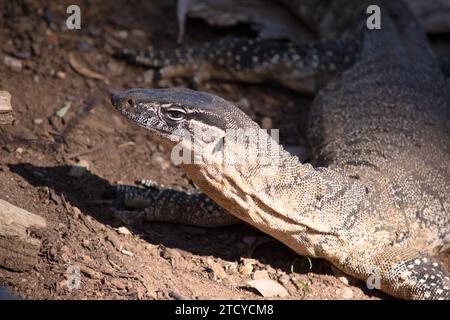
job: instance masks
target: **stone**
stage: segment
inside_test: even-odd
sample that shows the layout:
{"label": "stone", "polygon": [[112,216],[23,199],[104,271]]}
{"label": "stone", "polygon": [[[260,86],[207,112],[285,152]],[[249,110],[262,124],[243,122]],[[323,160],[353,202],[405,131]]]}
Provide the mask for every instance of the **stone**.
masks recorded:
{"label": "stone", "polygon": [[62,71],[58,71],[57,73],[56,71],[56,77],[60,79],[65,79],[67,75],[66,74],[66,73]]}
{"label": "stone", "polygon": [[21,60],[9,56],[5,56],[3,62],[4,60],[4,64],[12,71],[17,72],[21,72],[21,71],[23,67]]}
{"label": "stone", "polygon": [[117,227],[117,231],[119,234],[126,235],[131,235],[131,232],[125,227],[119,227],[118,229]]}
{"label": "stone", "polygon": [[121,253],[128,256],[133,257],[134,255],[132,252],[125,249],[123,249],[122,248]]}
{"label": "stone", "polygon": [[269,279],[269,275],[267,271],[265,270],[258,270],[256,271],[255,271],[252,277],[253,279],[254,280]]}
{"label": "stone", "polygon": [[10,124],[13,120],[11,100],[11,94],[7,91],[1,91],[0,89],[0,124]]}
{"label": "stone", "polygon": [[354,295],[354,294],[351,288],[344,288],[342,291],[342,298],[345,299],[350,300],[348,299],[353,299]]}
{"label": "stone", "polygon": [[261,279],[259,280],[253,280],[246,282],[249,286],[254,288],[264,297],[270,298],[275,297],[279,297],[283,298],[289,296],[288,292],[282,285],[275,281],[267,279]]}
{"label": "stone", "polygon": [[12,111],[11,98],[11,94],[7,91],[0,91],[0,113],[3,112],[8,112]]}
{"label": "stone", "polygon": [[253,271],[253,265],[254,264],[248,263],[243,265],[239,268],[239,272],[244,275],[248,275],[252,273]]}
{"label": "stone", "polygon": [[208,258],[207,261],[208,266],[212,271],[215,277],[221,279],[228,277],[223,267],[220,263],[216,262],[210,258]]}
{"label": "stone", "polygon": [[86,160],[80,160],[76,165],[72,166],[68,174],[70,176],[76,178],[80,178],[88,171],[90,166],[88,161]]}

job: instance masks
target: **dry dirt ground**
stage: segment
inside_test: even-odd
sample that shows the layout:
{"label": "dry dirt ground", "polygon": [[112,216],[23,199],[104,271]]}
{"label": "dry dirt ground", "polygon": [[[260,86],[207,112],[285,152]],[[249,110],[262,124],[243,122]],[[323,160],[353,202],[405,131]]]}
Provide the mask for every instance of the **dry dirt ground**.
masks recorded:
{"label": "dry dirt ground", "polygon": [[[35,235],[43,242],[38,262],[31,271],[22,273],[0,268],[0,283],[26,299],[245,299],[261,299],[260,295],[248,287],[247,282],[256,277],[267,277],[278,282],[286,288],[291,299],[385,299],[389,297],[366,288],[364,283],[343,277],[325,261],[300,257],[276,241],[263,243],[254,250],[248,244],[265,236],[245,225],[216,229],[208,229],[166,224],[152,223],[139,230],[128,226],[131,234],[122,234],[117,229],[123,225],[112,217],[108,204],[99,202],[105,187],[119,183],[133,184],[137,179],[148,178],[164,184],[192,188],[184,174],[171,164],[166,152],[150,140],[146,132],[128,123],[111,109],[105,85],[120,88],[149,87],[146,70],[128,65],[111,57],[115,47],[144,48],[149,45],[172,48],[176,45],[175,5],[173,1],[71,1],[0,1],[0,90],[10,91],[16,120],[13,125],[0,127],[0,198],[47,219],[48,229]],[[277,87],[211,82],[200,88],[239,102],[247,112],[260,122],[264,117],[272,119],[273,127],[281,129],[281,142],[291,145],[305,145],[301,130],[311,101]],[[201,42],[229,33],[252,34],[247,27],[215,30],[196,20],[189,21],[186,42]],[[74,31],[64,30],[66,6],[77,2],[82,11],[82,29]],[[105,79],[94,79],[76,72],[69,62],[69,54],[89,69],[103,75]],[[68,289],[69,266],[81,268],[81,283],[78,289]],[[89,172],[79,178],[69,176],[71,166],[83,159],[89,163]],[[3,63],[5,55],[19,58],[23,68],[13,70]],[[70,109],[62,119],[54,113],[70,103]],[[189,85],[185,80],[175,79],[175,85]]]}

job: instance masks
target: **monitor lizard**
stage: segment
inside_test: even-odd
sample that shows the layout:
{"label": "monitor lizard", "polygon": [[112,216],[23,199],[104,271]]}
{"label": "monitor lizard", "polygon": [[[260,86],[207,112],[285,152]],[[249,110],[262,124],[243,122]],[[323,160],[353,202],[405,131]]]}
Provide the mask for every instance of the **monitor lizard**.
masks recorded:
{"label": "monitor lizard", "polygon": [[[193,61],[203,68],[220,75],[220,58],[229,69],[228,77],[237,75],[239,81],[252,81],[264,74],[266,80],[292,79],[284,84],[300,81],[300,92],[308,91],[316,93],[311,110],[307,136],[313,149],[312,163],[302,163],[275,142],[267,148],[261,148],[250,142],[261,137],[258,125],[232,103],[211,94],[182,88],[156,89],[132,89],[112,96],[112,103],[123,115],[151,132],[154,137],[170,148],[181,143],[190,153],[202,149],[206,163],[184,163],[182,168],[203,193],[192,194],[150,183],[147,189],[118,186],[115,193],[130,207],[146,208],[142,210],[117,212],[121,218],[130,221],[144,219],[213,226],[235,223],[237,218],[274,237],[301,255],[324,258],[346,273],[362,280],[379,279],[379,289],[393,296],[406,299],[450,299],[449,275],[432,258],[432,254],[449,247],[450,180],[450,97],[444,77],[420,27],[406,6],[400,1],[375,1],[382,9],[382,30],[365,30],[365,1],[319,1],[290,2],[292,9],[316,26],[319,34],[328,35],[334,32],[328,24],[330,12],[336,15],[336,27],[343,19],[348,21],[340,39],[297,47],[283,43],[278,51],[261,51],[256,60],[252,55],[258,48],[258,42],[246,43],[247,51],[239,42],[240,58],[226,59],[234,41],[228,40],[213,51],[206,45],[178,53],[178,71]],[[253,161],[219,161],[224,145],[230,150],[243,150],[259,156]],[[193,138],[196,130],[209,133],[200,139],[183,139],[186,132]],[[241,130],[244,139],[233,139],[226,133],[230,130]],[[355,44],[346,49],[347,39],[354,39]],[[338,17],[339,7],[346,8],[343,16]],[[221,137],[221,149],[213,137]],[[272,142],[265,132],[262,137]],[[238,66],[235,61],[247,61]],[[331,68],[330,61],[337,64]]]}

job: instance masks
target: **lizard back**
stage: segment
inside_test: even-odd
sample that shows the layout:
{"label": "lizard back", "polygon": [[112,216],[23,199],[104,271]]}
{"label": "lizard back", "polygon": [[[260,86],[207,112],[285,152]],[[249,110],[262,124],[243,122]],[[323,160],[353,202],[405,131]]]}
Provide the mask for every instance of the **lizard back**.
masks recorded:
{"label": "lizard back", "polygon": [[369,200],[364,215],[374,232],[387,232],[386,242],[409,246],[428,251],[448,245],[450,201],[450,120],[448,103],[450,99],[444,78],[432,53],[426,43],[426,37],[413,18],[408,17],[408,10],[389,11],[389,7],[382,13],[404,12],[405,17],[382,17],[382,30],[364,31],[358,60],[344,72],[338,81],[330,83],[319,92],[313,103],[308,132],[309,139],[314,151],[314,164],[344,170],[346,174],[363,182],[369,189]]}

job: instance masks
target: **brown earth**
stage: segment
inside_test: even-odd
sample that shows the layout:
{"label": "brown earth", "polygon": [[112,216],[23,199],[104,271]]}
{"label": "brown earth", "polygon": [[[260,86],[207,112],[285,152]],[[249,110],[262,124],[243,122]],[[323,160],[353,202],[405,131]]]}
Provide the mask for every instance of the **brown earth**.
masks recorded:
{"label": "brown earth", "polygon": [[[176,225],[153,223],[140,230],[128,227],[132,234],[120,234],[117,228],[123,225],[112,217],[108,204],[100,201],[105,187],[119,183],[133,184],[137,179],[148,178],[164,184],[191,188],[190,183],[179,169],[173,166],[164,150],[150,140],[146,132],[128,123],[111,109],[105,85],[118,88],[147,87],[145,70],[112,58],[113,49],[119,47],[144,48],[150,44],[160,47],[175,47],[177,33],[174,3],[165,1],[71,1],[0,1],[0,87],[11,93],[15,119],[14,125],[0,126],[0,198],[45,218],[49,228],[35,234],[43,243],[38,262],[31,271],[22,273],[0,268],[0,283],[26,299],[251,299],[262,298],[246,284],[255,277],[255,272],[283,284],[292,299],[390,299],[383,294],[368,290],[362,282],[341,277],[325,260],[301,258],[277,241],[260,244],[254,252],[248,243],[263,238],[263,234],[244,225],[217,229],[207,229]],[[302,134],[306,115],[311,100],[277,87],[211,82],[200,88],[241,103],[248,113],[261,122],[263,117],[270,117],[275,128],[280,128],[282,142],[291,145],[306,145]],[[187,43],[210,40],[229,32],[252,34],[244,27],[217,31],[196,20],[188,22]],[[65,30],[66,6],[77,2],[82,11],[82,29],[73,31]],[[69,62],[69,54],[88,69],[105,76],[99,80],[77,73]],[[89,163],[89,172],[79,178],[69,176],[70,167],[82,159]],[[77,289],[69,290],[70,265],[81,268],[81,286]],[[3,63],[5,55],[21,60],[22,68],[15,71]],[[71,107],[62,119],[54,114],[69,103]],[[174,79],[175,85],[189,85],[184,79]],[[448,49],[440,41],[439,51],[449,53]]]}

